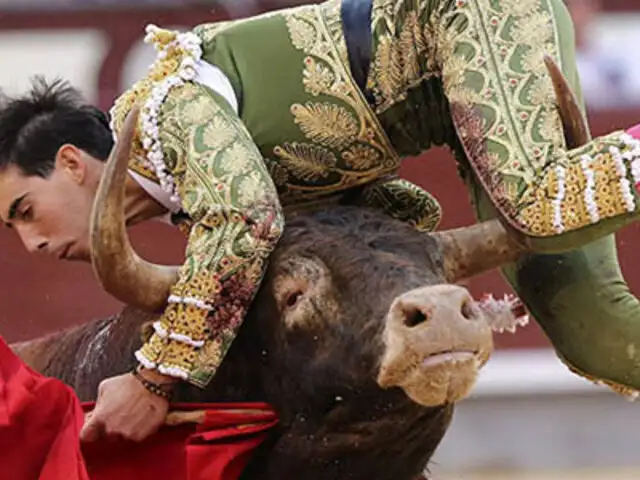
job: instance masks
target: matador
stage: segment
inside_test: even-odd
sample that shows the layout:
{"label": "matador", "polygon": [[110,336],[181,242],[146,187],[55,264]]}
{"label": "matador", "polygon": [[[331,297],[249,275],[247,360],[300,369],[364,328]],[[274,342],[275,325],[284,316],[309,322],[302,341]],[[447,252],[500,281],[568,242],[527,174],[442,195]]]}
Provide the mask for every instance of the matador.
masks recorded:
{"label": "matador", "polygon": [[152,336],[135,355],[144,366],[202,387],[210,383],[233,340],[262,279],[266,264],[284,229],[286,211],[340,198],[381,209],[426,231],[436,228],[440,215],[438,203],[425,191],[396,176],[403,159],[440,145],[452,148],[479,219],[498,217],[525,242],[531,253],[503,270],[506,277],[551,340],[558,354],[572,370],[628,394],[640,388],[640,366],[633,347],[639,329],[640,305],[621,277],[612,233],[635,219],[640,209],[635,186],[640,179],[640,143],[624,131],[616,131],[574,148],[567,145],[543,55],[553,58],[582,102],[575,58],[572,23],[562,0],[330,0],[320,4],[295,7],[235,21],[202,24],[185,34],[149,25],[146,39],[159,53],[148,74],[120,96],[111,111],[114,136],[121,132],[128,112],[137,104],[140,110],[129,168],[145,188],[170,211],[170,221],[189,235],[185,260]]}

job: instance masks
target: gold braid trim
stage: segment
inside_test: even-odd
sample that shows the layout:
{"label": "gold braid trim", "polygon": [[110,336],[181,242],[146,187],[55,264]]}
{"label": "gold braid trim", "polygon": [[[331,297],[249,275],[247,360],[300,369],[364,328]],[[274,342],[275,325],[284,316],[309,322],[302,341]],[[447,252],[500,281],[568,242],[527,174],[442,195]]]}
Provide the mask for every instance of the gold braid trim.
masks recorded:
{"label": "gold braid trim", "polygon": [[147,25],[146,30],[145,43],[153,44],[158,53],[157,59],[151,66],[147,76],[137,82],[117,99],[110,111],[112,133],[115,141],[124,123],[126,116],[136,103],[142,108],[132,145],[130,168],[147,178],[159,183],[162,189],[172,194],[173,200],[178,201],[178,196],[172,175],[168,171],[159,137],[158,116],[164,101],[170,90],[192,80],[196,76],[195,67],[202,55],[200,38],[191,32],[185,33],[161,29],[154,25]]}

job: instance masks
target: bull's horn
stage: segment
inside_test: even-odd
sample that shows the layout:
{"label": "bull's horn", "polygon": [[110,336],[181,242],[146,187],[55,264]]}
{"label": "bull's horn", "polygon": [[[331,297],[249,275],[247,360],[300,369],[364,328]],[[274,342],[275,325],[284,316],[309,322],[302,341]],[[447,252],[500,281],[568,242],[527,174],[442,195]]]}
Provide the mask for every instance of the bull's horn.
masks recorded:
{"label": "bull's horn", "polygon": [[544,54],[544,62],[551,79],[554,88],[558,110],[562,122],[566,144],[569,149],[577,148],[584,145],[590,141],[591,137],[587,122],[572,89],[559,67],[550,55]]}
{"label": "bull's horn", "polygon": [[[497,218],[477,225],[441,232],[435,234],[442,244],[445,261],[445,276],[449,282],[455,282],[514,261],[527,249],[511,235]],[[544,61],[554,88],[558,110],[562,122],[567,149],[577,148],[589,142],[591,138],[588,125],[576,98],[568,82],[560,69],[551,56],[544,54]]]}
{"label": "bull's horn", "polygon": [[439,241],[443,250],[445,278],[452,283],[484,272],[508,263],[515,261],[524,250],[522,246],[516,242],[514,236],[510,235],[497,218],[474,225],[435,233],[434,235]]}
{"label": "bull's horn", "polygon": [[177,280],[177,267],[162,266],[149,263],[138,256],[131,245],[126,230],[124,210],[125,184],[127,176],[128,161],[139,111],[135,106],[129,113],[124,123],[120,137],[112,149],[99,185],[93,207],[90,226],[90,235],[91,257],[94,270],[100,282],[105,290],[119,300],[127,304],[147,310],[155,311],[165,306],[171,287]]}

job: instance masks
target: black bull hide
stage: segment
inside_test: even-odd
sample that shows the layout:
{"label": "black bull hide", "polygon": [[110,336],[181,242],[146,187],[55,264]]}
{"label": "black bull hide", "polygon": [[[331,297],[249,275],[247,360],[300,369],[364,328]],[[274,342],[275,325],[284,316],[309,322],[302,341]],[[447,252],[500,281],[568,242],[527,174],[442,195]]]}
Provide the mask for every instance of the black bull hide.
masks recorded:
{"label": "black bull hide", "polygon": [[[398,388],[382,390],[375,381],[382,350],[381,333],[387,311],[395,296],[418,287],[443,283],[443,254],[434,239],[394,220],[371,211],[342,207],[327,212],[300,216],[289,221],[285,233],[273,256],[257,297],[216,377],[204,391],[182,384],[176,393],[175,401],[206,402],[266,401],[275,407],[281,420],[271,439],[258,454],[243,479],[412,479],[419,475],[447,430],[453,411],[452,404],[429,409],[415,404]],[[82,401],[93,400],[101,379],[128,371],[134,365],[133,353],[142,343],[141,326],[153,320],[155,316],[126,307],[120,314],[43,338],[13,346],[27,363],[44,374],[59,378],[74,388]]]}

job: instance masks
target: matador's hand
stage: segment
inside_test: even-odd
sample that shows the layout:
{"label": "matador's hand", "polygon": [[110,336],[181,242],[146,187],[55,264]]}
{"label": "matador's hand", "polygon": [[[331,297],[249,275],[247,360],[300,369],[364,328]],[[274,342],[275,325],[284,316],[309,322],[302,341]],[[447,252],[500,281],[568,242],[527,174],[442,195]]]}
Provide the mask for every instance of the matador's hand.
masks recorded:
{"label": "matador's hand", "polygon": [[146,389],[138,378],[130,373],[103,380],[100,385],[98,391],[98,396],[95,408],[86,418],[80,436],[82,442],[93,442],[104,435],[117,435],[129,440],[141,441],[157,431],[163,423],[167,415],[169,407],[169,400]]}

